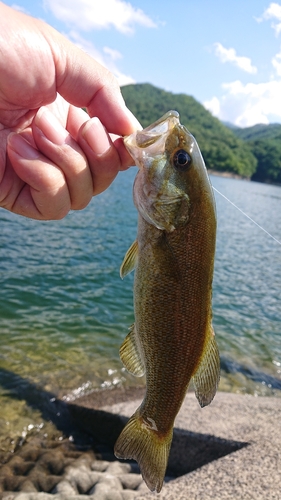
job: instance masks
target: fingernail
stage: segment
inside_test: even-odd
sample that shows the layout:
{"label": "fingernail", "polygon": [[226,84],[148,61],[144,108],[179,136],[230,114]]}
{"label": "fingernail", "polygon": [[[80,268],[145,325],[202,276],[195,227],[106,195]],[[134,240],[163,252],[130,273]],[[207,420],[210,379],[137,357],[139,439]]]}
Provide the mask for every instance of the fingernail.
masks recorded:
{"label": "fingernail", "polygon": [[96,155],[102,155],[106,153],[110,148],[112,144],[108,135],[105,129],[100,121],[97,117],[94,117],[87,121],[82,131],[82,135],[88,144],[91,149],[93,150]]}
{"label": "fingernail", "polygon": [[8,138],[9,147],[18,155],[23,158],[28,160],[32,160],[36,159],[40,157],[40,154],[38,150],[33,148],[28,141],[27,141],[20,135],[16,133],[11,133]]}
{"label": "fingernail", "polygon": [[57,118],[45,107],[41,107],[38,111],[36,116],[34,122],[37,127],[46,138],[51,142],[57,145],[63,145],[65,142],[67,137],[69,137],[69,134],[65,128],[61,124]]}

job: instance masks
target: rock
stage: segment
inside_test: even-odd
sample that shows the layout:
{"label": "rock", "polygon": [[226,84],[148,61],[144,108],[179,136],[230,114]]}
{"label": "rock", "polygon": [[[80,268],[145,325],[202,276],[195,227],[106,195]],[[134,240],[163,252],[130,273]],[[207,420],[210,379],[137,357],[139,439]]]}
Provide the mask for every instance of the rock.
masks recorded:
{"label": "rock", "polygon": [[123,463],[116,461],[112,462],[111,462],[106,470],[106,472],[114,475],[118,475],[131,472],[131,465],[127,463]]}
{"label": "rock", "polygon": [[41,447],[31,444],[33,443],[28,443],[23,447],[19,453],[19,455],[23,460],[28,462],[29,461],[34,463],[39,457],[40,456],[42,452]]}
{"label": "rock", "polygon": [[48,451],[42,454],[42,455],[38,461],[38,465],[42,466],[42,468],[45,468],[50,474],[55,475],[60,475],[62,472],[64,468],[64,457],[63,453],[57,450],[53,451],[52,449],[52,451]]}
{"label": "rock", "polygon": [[138,487],[137,490],[138,492],[149,493],[150,491],[147,486],[144,480],[142,480],[142,481]]}
{"label": "rock", "polygon": [[107,468],[109,466],[110,462],[103,460],[95,460],[95,461],[91,463],[91,469],[94,471],[100,472],[104,472]]}
{"label": "rock", "polygon": [[[14,500],[54,500],[54,499],[53,495],[46,493],[38,493],[40,492],[35,493],[31,493],[23,492],[15,495]],[[56,499],[59,500],[61,499]]]}
{"label": "rock", "polygon": [[16,495],[17,495],[16,493],[12,492],[5,492],[1,498],[1,500],[14,500]]}
{"label": "rock", "polygon": [[140,474],[128,473],[127,474],[123,474],[118,476],[119,480],[120,480],[123,487],[123,488],[132,490],[136,490],[139,486],[143,480],[141,475]]}
{"label": "rock", "polygon": [[130,490],[124,490],[122,493],[122,500],[133,500],[137,497],[138,493],[136,491]]}
{"label": "rock", "polygon": [[19,476],[25,475],[34,467],[34,463],[29,461],[24,461],[22,457],[18,456],[15,456],[9,461],[8,466],[14,475]]}
{"label": "rock", "polygon": [[92,471],[83,464],[78,468],[68,467],[67,472],[64,477],[79,493],[87,493],[99,480],[102,473]]}
{"label": "rock", "polygon": [[58,483],[52,491],[53,494],[58,494],[58,493],[66,496],[66,497],[75,495],[78,493],[76,488],[73,487],[70,483],[70,482],[65,479],[64,479]]}
{"label": "rock", "polygon": [[2,469],[1,471],[1,475],[3,474],[5,489],[5,490],[10,491],[18,491],[20,486],[21,480],[21,478],[16,476],[14,476],[11,474],[11,470],[9,470],[8,467],[5,471],[5,474],[2,472],[4,472]]}
{"label": "rock", "polygon": [[122,493],[124,493],[120,490],[113,490],[109,484],[108,486],[106,482],[99,482],[90,490],[89,495],[91,495],[91,499],[94,500],[123,500]]}
{"label": "rock", "polygon": [[50,475],[40,474],[39,478],[37,479],[37,483],[39,486],[39,491],[47,492],[51,492],[61,479],[61,477],[59,476]]}
{"label": "rock", "polygon": [[98,482],[100,484],[105,484],[113,490],[116,491],[120,490],[119,491],[123,490],[123,488],[121,482],[118,477],[111,474],[108,474],[107,472],[105,473],[100,475],[100,478]]}
{"label": "rock", "polygon": [[90,469],[91,467],[91,465],[95,458],[94,454],[89,452],[86,452],[79,456],[76,460],[71,463],[72,467],[76,467],[79,468],[83,466]]}
{"label": "rock", "polygon": [[20,488],[19,486],[20,491],[25,492],[36,492],[38,491],[31,480],[27,478],[21,483]]}

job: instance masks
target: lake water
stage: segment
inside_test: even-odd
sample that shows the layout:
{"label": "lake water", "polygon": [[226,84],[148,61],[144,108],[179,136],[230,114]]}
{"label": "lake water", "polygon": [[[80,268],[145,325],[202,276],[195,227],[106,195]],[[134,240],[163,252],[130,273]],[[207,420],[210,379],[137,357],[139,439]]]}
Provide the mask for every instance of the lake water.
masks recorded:
{"label": "lake water", "polygon": [[[109,190],[92,200],[91,204],[81,212],[72,212],[63,221],[39,222],[22,218],[1,210],[0,259],[0,316],[1,320],[0,381],[0,436],[17,435],[33,425],[42,426],[42,413],[29,404],[25,396],[41,387],[48,394],[64,396],[69,400],[94,389],[123,385],[143,384],[145,380],[135,379],[126,373],[119,359],[118,349],[134,319],[132,295],[133,276],[127,276],[123,282],[119,276],[119,268],[126,250],[136,237],[137,214],[132,201],[132,186],[136,168],[120,174]],[[281,393],[281,246],[264,233],[223,198],[216,194],[218,221],[218,231],[213,296],[214,325],[221,354],[222,370],[220,390],[279,397]],[[211,181],[213,185],[277,238],[281,241],[281,187],[212,176]]]}

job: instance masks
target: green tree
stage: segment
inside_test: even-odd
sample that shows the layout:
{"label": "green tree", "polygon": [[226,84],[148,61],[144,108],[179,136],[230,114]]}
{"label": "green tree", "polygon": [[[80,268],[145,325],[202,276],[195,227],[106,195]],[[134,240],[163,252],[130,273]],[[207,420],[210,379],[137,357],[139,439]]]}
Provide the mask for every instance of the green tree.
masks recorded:
{"label": "green tree", "polygon": [[253,174],[252,179],[257,181],[264,182],[268,182],[281,183],[281,136],[277,137],[274,139],[265,139],[252,141],[248,143],[250,145],[251,149],[257,160],[257,168],[255,173]]}

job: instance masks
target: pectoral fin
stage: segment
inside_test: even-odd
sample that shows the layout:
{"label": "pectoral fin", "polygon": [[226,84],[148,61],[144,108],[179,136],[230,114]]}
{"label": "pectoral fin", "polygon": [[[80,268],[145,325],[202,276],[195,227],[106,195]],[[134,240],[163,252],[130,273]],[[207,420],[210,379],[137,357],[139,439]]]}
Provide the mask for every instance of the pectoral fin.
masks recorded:
{"label": "pectoral fin", "polygon": [[120,348],[120,358],[122,362],[128,371],[134,375],[134,376],[139,377],[143,376],[145,372],[145,367],[142,358],[140,350],[140,346],[138,344],[137,331],[136,333],[135,325],[132,325],[129,333],[126,337]]}
{"label": "pectoral fin", "polygon": [[193,382],[195,389],[195,394],[201,407],[203,407],[209,404],[215,396],[219,382],[220,376],[220,363],[218,347],[216,341],[214,331],[212,327],[211,327],[208,335],[200,364],[196,372],[193,377]]}
{"label": "pectoral fin", "polygon": [[123,261],[120,268],[120,275],[122,279],[128,274],[133,271],[136,266],[137,262],[138,254],[138,245],[137,240],[135,240],[126,253]]}

